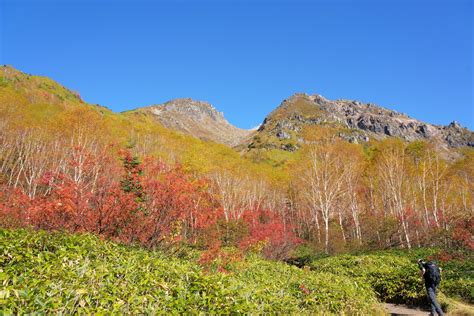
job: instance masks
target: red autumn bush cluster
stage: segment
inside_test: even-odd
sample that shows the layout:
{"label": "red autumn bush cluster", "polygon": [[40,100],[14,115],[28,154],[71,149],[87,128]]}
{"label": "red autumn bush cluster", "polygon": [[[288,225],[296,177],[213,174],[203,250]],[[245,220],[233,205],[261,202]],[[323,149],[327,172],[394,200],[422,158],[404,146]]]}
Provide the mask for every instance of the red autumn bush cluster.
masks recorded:
{"label": "red autumn bush cluster", "polygon": [[[297,241],[290,230],[275,212],[258,210],[247,211],[240,220],[225,221],[222,208],[210,192],[208,180],[196,178],[186,173],[179,165],[171,166],[155,159],[146,159],[142,163],[129,151],[120,151],[120,161],[103,153],[99,156],[90,154],[82,148],[76,147],[63,167],[55,172],[46,172],[38,179],[37,194],[32,198],[20,190],[3,185],[3,192],[0,196],[0,225],[8,227],[30,227],[49,230],[66,230],[72,232],[89,232],[121,242],[139,244],[149,247],[165,247],[180,242],[204,246],[209,251],[203,255],[203,261],[208,261],[219,256],[219,250],[222,245],[238,246],[243,250],[262,244],[263,253],[269,257],[278,258],[285,256],[288,251]],[[243,225],[240,235],[229,244],[225,240],[230,227],[237,227]]]}
{"label": "red autumn bush cluster", "polygon": [[466,220],[458,222],[455,227],[452,234],[452,239],[457,243],[459,247],[470,250],[474,250],[474,238],[473,240],[474,232],[474,218],[469,218]]}
{"label": "red autumn bush cluster", "polygon": [[244,212],[243,219],[248,229],[248,235],[246,236],[240,241],[239,245],[242,249],[246,249],[261,244],[264,255],[269,258],[276,259],[283,259],[287,257],[289,253],[301,241],[293,233],[289,226],[279,214],[268,210],[258,209]]}
{"label": "red autumn bush cluster", "polygon": [[204,235],[205,239],[206,250],[202,255],[199,262],[206,265],[212,264],[217,259],[221,264],[220,268],[224,267],[230,262],[239,258],[239,254],[234,252],[224,252],[220,251],[222,246],[236,246],[241,252],[245,252],[249,251],[261,253],[267,258],[278,260],[287,259],[294,247],[302,242],[296,237],[291,228],[291,225],[285,223],[284,219],[276,213],[271,211],[257,208],[250,210],[246,210],[239,219],[226,221],[222,215],[215,224],[207,227]]}

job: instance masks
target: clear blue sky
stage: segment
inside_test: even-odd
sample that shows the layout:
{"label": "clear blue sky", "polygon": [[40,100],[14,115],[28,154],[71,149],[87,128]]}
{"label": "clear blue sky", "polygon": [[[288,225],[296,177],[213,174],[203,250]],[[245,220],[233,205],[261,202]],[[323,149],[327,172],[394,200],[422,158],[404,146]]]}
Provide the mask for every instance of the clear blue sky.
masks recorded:
{"label": "clear blue sky", "polygon": [[44,1],[0,0],[1,39],[0,64],[9,64],[27,73],[45,75],[80,93],[87,102],[98,103],[117,111],[163,102],[176,97],[189,97],[208,101],[224,113],[230,122],[240,127],[248,128],[258,125],[268,113],[284,99],[296,92],[317,93],[332,99],[345,98],[371,102],[406,113],[416,118],[438,124],[447,124],[454,119],[474,130],[473,77],[473,5],[471,0],[392,0],[258,1],[131,1]]}

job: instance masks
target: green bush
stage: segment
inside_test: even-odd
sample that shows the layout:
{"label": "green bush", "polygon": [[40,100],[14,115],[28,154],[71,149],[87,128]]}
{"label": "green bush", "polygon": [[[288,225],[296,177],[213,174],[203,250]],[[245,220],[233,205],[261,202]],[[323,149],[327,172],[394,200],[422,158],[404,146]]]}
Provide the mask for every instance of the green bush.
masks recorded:
{"label": "green bush", "polygon": [[378,307],[375,294],[368,284],[327,273],[316,273],[279,263],[267,261],[254,256],[232,265],[230,273],[206,273],[194,262],[168,257],[161,253],[135,247],[125,246],[103,241],[91,235],[72,235],[60,233],[34,232],[22,230],[0,230],[0,314],[43,313],[47,314],[96,313],[144,314],[169,313],[287,313],[368,313]]}
{"label": "green bush", "polygon": [[339,275],[345,275],[351,278],[363,280],[369,283],[382,301],[400,303],[416,303],[425,296],[423,285],[421,282],[417,266],[407,258],[395,256],[379,255],[364,255],[360,256],[344,255],[316,260],[310,263],[311,269],[315,271],[333,273]]}
{"label": "green bush", "polygon": [[[417,265],[417,258],[437,258],[438,249],[418,249],[413,251],[396,250],[372,252],[368,254],[346,255],[324,258],[316,258],[308,262],[308,266],[315,272],[327,272],[364,280],[369,283],[377,294],[380,300],[387,302],[415,304],[423,302],[426,297],[424,286]],[[474,270],[472,257],[467,257],[462,260],[458,259],[438,263],[443,270],[440,290],[446,295],[464,300],[470,303],[474,303]]]}
{"label": "green bush", "polygon": [[[273,262],[259,259],[255,256],[241,263],[236,269],[236,273],[229,276],[232,280],[231,284],[238,285],[237,292],[246,297],[260,293],[256,298],[259,312],[267,312],[276,311],[290,313],[295,313],[303,311],[327,311],[335,313],[340,312],[351,312],[372,311],[377,305],[376,295],[367,283],[346,278],[329,273],[316,273],[278,262]],[[270,301],[272,306],[267,306]]]}
{"label": "green bush", "polygon": [[443,280],[441,286],[441,290],[447,295],[456,298],[460,298],[469,303],[474,304],[474,257],[472,253],[470,253],[462,260],[452,260],[442,264],[443,270],[442,276]]}

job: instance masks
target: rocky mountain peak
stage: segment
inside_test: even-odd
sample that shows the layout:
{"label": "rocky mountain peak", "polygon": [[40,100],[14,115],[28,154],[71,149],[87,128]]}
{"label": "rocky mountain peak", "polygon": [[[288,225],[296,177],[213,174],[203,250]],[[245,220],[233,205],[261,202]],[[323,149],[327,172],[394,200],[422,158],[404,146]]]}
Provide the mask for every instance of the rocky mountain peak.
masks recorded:
{"label": "rocky mountain peak", "polygon": [[216,110],[216,108],[207,102],[194,100],[190,98],[179,98],[164,103],[143,108],[140,110],[150,113],[164,126],[199,138],[204,140],[208,140],[232,146],[235,146],[251,133],[250,131],[238,128],[229,123],[224,117],[223,113]]}
{"label": "rocky mountain peak", "polygon": [[449,128],[458,129],[462,129],[463,127],[456,121],[452,121],[447,127]]}
{"label": "rocky mountain peak", "polygon": [[318,94],[312,95],[297,93],[285,100],[272,112],[267,116],[258,130],[258,134],[254,138],[262,143],[257,144],[253,141],[249,144],[249,148],[261,146],[294,151],[301,145],[302,139],[300,134],[304,126],[313,125],[322,125],[338,127],[340,137],[351,142],[366,142],[372,139],[382,139],[388,137],[397,137],[407,141],[424,140],[434,141],[448,147],[474,146],[474,132],[462,127],[458,122],[453,122],[447,126],[439,126],[427,123],[414,119],[403,113],[387,109],[371,103],[364,103],[359,101],[342,99],[332,101]]}
{"label": "rocky mountain peak", "polygon": [[222,112],[220,112],[209,103],[204,101],[197,101],[190,98],[179,98],[177,99],[171,100],[160,105],[154,106],[154,111],[160,113],[162,111],[166,111],[168,112],[173,111],[185,114],[190,116],[197,120],[203,121],[206,117],[216,121],[221,120],[225,120]]}

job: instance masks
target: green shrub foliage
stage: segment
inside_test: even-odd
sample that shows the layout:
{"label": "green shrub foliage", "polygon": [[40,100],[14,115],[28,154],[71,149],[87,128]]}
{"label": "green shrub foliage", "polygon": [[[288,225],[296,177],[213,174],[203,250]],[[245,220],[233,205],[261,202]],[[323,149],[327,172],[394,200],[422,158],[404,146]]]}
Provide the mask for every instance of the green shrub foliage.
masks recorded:
{"label": "green shrub foliage", "polygon": [[0,314],[44,313],[48,314],[99,313],[155,314],[160,313],[285,313],[368,313],[377,308],[376,295],[367,284],[358,280],[335,275],[327,272],[317,273],[281,263],[263,260],[256,256],[250,256],[245,260],[234,263],[228,273],[207,273],[196,263],[166,256],[162,253],[103,241],[92,235],[73,235],[61,233],[33,232],[25,230],[1,230],[0,232]]}
{"label": "green shrub foliage", "polygon": [[[413,251],[382,251],[356,255],[342,255],[324,258],[319,258],[309,261],[308,265],[313,271],[333,273],[341,276],[345,275],[356,280],[363,280],[369,284],[377,294],[380,300],[387,302],[419,304],[425,302],[426,292],[416,262],[418,258],[426,258],[435,260],[439,257],[443,259],[435,249],[422,249]],[[474,267],[472,255],[468,253],[460,258],[448,258],[451,260],[438,260],[438,263],[443,270],[440,291],[451,297],[459,298],[469,303],[474,303]]]}

